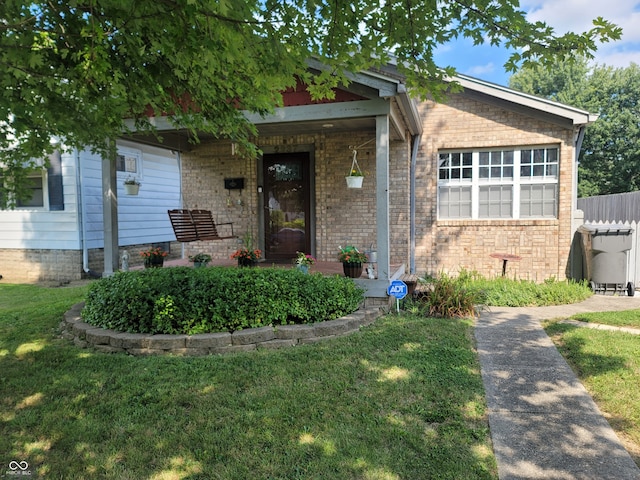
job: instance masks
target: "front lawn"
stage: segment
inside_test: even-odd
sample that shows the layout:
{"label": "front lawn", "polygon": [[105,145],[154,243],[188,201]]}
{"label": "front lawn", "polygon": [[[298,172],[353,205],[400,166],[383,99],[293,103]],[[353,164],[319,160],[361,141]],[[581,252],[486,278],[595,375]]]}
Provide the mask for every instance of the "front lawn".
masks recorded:
{"label": "front lawn", "polygon": [[432,319],[410,314],[390,315],[354,335],[289,349],[197,358],[163,357],[135,357],[82,350],[55,336],[63,312],[86,295],[86,288],[44,288],[32,286],[0,285],[0,446],[2,469],[11,461],[28,462],[32,473],[50,478],[169,479],[297,479],[406,479],[429,478],[458,479],[497,479],[497,469],[490,442],[482,382],[472,340],[472,320]]}
{"label": "front lawn", "polygon": [[[640,467],[640,336],[621,332],[577,327],[568,324],[549,322],[545,327],[547,332],[604,414]],[[578,314],[571,319],[618,326],[640,327],[640,309],[631,311]]]}

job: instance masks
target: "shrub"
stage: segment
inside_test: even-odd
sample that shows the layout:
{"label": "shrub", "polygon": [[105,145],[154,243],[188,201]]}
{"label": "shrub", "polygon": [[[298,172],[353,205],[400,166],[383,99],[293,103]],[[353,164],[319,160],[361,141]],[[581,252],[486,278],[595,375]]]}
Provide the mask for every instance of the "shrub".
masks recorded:
{"label": "shrub", "polygon": [[426,310],[425,314],[429,316],[440,317],[456,317],[460,318],[473,316],[476,314],[476,310],[484,300],[484,296],[482,291],[471,284],[469,279],[466,274],[460,276],[456,278],[445,273],[441,273],[438,277],[432,278],[425,278],[421,283],[426,285],[426,289],[424,293],[419,296],[418,302]]}
{"label": "shrub", "polygon": [[126,332],[149,333],[190,334],[229,331],[266,326],[317,322],[335,319],[357,310],[364,297],[364,291],[347,277],[324,277],[320,274],[306,275],[296,270],[265,268],[250,269],[220,268],[195,269],[186,267],[176,267],[117,273],[111,277],[99,280],[90,286],[82,316],[86,322],[96,326]]}
{"label": "shrub", "polygon": [[407,308],[415,311],[425,309],[427,314],[432,316],[455,317],[472,316],[482,306],[545,306],[581,302],[593,294],[587,282],[561,281],[551,278],[539,284],[529,280],[518,280],[501,277],[486,279],[476,272],[462,270],[457,277],[442,273],[434,278],[425,278],[420,283],[426,287],[415,301],[407,302]]}

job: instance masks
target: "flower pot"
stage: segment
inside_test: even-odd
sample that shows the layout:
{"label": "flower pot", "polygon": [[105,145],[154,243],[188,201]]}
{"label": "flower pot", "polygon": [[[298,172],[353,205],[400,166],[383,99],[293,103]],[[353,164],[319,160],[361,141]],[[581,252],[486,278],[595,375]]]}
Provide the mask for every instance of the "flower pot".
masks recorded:
{"label": "flower pot", "polygon": [[362,275],[363,267],[362,263],[343,263],[343,270],[345,277],[354,278],[358,278]]}
{"label": "flower pot", "polygon": [[132,184],[124,184],[125,193],[128,195],[138,195],[139,191],[140,185]]}
{"label": "flower pot", "polygon": [[238,257],[240,258],[237,258],[238,266],[241,267],[255,267],[257,263],[257,261],[252,259],[242,258]]}
{"label": "flower pot", "polygon": [[158,268],[163,267],[164,259],[164,257],[153,256],[145,258],[144,263],[145,268]]}
{"label": "flower pot", "polygon": [[297,265],[296,268],[300,271],[305,274],[308,274],[309,270],[309,266],[307,265]]}
{"label": "flower pot", "polygon": [[207,266],[207,262],[193,262],[193,263],[194,268],[200,268],[205,267]]}
{"label": "flower pot", "polygon": [[346,176],[345,178],[347,183],[347,187],[350,188],[362,188],[362,186],[364,178],[363,176]]}

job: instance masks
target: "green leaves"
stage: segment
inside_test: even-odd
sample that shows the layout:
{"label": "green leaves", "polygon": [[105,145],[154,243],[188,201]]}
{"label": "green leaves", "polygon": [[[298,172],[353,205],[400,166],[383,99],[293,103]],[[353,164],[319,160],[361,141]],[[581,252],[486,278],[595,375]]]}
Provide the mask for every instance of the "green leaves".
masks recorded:
{"label": "green leaves", "polygon": [[447,88],[442,77],[454,72],[433,63],[433,48],[459,35],[468,36],[478,43],[504,44],[515,52],[507,64],[509,68],[581,54],[590,55],[597,43],[619,39],[622,31],[599,17],[590,31],[556,37],[545,23],[528,23],[517,2],[494,2],[483,0],[388,2],[382,4],[377,0],[338,2],[330,0],[164,0],[42,1],[7,1],[0,3],[0,92],[0,121],[6,122],[6,135],[0,138],[0,162],[20,150],[25,156],[42,158],[52,150],[47,138],[57,135],[67,147],[90,148],[101,153],[108,152],[107,138],[116,138],[125,130],[124,118],[134,119],[138,128],[153,133],[154,127],[147,117],[150,106],[155,113],[169,112],[175,124],[187,129],[195,140],[202,133],[233,138],[249,157],[256,152],[251,140],[257,132],[240,111],[267,114],[281,103],[281,92],[298,77],[308,79],[306,60],[314,56],[328,67],[309,87],[313,98],[332,97],[334,88],[349,83],[349,73],[387,64],[393,54],[398,68],[416,95],[441,97]]}
{"label": "green leaves", "polygon": [[640,67],[634,63],[625,68],[615,68],[604,66],[588,66],[585,57],[558,62],[549,69],[538,67],[524,69],[510,78],[510,85],[514,88],[565,103],[599,115],[599,119],[587,128],[579,161],[579,176],[578,193],[580,197],[619,193],[640,190],[640,101]]}
{"label": "green leaves", "polygon": [[310,323],[338,318],[356,310],[363,299],[363,292],[352,280],[342,277],[324,277],[320,275],[305,275],[295,270],[261,268],[257,269],[201,268],[176,267],[163,269],[151,269],[135,272],[124,272],[91,284],[83,314],[84,321],[93,325],[120,331],[145,333],[190,334],[236,330],[266,326],[299,323]]}

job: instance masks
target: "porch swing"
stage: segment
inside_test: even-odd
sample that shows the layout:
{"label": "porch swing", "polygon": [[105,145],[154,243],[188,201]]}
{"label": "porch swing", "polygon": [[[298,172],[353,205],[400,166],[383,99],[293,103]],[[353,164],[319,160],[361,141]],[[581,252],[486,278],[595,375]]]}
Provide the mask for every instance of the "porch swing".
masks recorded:
{"label": "porch swing", "polygon": [[[237,238],[233,231],[233,222],[219,223],[214,222],[211,211],[207,210],[195,209],[191,210],[187,209],[167,210],[177,241],[182,242],[191,242],[201,240],[219,240]],[[230,231],[230,235],[220,235],[218,231],[218,226],[225,226],[224,231]]]}

